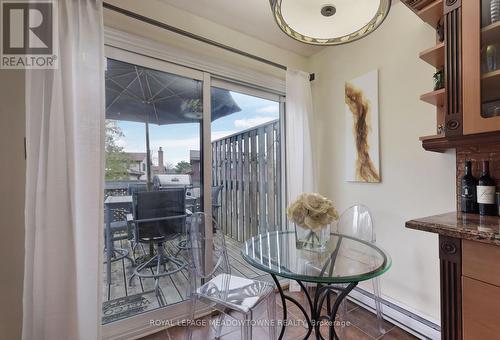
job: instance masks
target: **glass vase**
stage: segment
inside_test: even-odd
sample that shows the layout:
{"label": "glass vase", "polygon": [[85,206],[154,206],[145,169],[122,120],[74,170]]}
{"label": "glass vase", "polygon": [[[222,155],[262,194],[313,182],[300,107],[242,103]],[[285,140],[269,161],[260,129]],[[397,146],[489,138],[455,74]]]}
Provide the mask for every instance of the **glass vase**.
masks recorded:
{"label": "glass vase", "polygon": [[483,73],[492,72],[496,71],[498,68],[498,51],[500,47],[500,45],[498,44],[492,44],[490,45],[484,46],[481,51],[482,65],[482,71]]}
{"label": "glass vase", "polygon": [[295,224],[296,245],[297,249],[304,249],[316,251],[321,251],[325,249],[328,241],[330,237],[330,225],[328,224],[320,228],[313,230]]}

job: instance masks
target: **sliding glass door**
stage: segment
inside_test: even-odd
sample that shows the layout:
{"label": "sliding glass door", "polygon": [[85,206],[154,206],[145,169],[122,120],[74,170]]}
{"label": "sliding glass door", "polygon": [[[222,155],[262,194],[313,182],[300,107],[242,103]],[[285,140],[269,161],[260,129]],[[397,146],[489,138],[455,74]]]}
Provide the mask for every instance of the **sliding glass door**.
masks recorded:
{"label": "sliding glass door", "polygon": [[[280,229],[283,221],[283,194],[282,174],[283,162],[281,126],[282,122],[282,99],[278,95],[229,82],[215,79],[212,83],[212,98],[218,93],[228,90],[236,105],[232,113],[221,117],[212,116],[212,185],[220,189],[220,206],[215,215],[223,231],[230,241],[240,245],[247,239],[260,233]],[[212,109],[215,104],[212,99]]]}
{"label": "sliding glass door", "polygon": [[[264,91],[230,82],[212,78],[210,74],[119,49],[107,47],[106,76],[105,198],[103,232],[105,240],[102,282],[102,311],[103,337],[135,336],[149,332],[156,326],[170,326],[187,317],[189,281],[188,269],[189,245],[186,241],[186,226],[192,213],[203,211],[214,216],[227,237],[227,245],[233,273],[238,276],[265,279],[265,274],[246,264],[239,254],[243,241],[261,232],[280,229],[283,219],[283,140],[281,132],[283,124],[283,100],[278,96]],[[176,209],[186,215],[183,229],[170,234],[163,232],[153,235],[138,222],[148,209]],[[152,194],[157,200],[165,198],[168,206],[145,199]],[[183,192],[175,199],[167,199],[174,192]],[[164,224],[164,229],[175,229],[175,225]],[[208,224],[204,231],[211,234],[212,228]]]}
{"label": "sliding glass door", "polygon": [[[187,299],[189,280],[187,268],[188,252],[184,227],[173,232],[168,230],[176,227],[176,223],[167,222],[153,226],[147,223],[129,222],[143,219],[148,212],[159,207],[158,202],[148,201],[149,197],[166,202],[165,213],[174,210],[186,215],[204,210],[204,183],[202,162],[204,109],[204,91],[204,73],[131,53],[109,48],[107,52],[106,86],[105,189],[105,219],[104,223],[105,247],[104,251],[102,321],[103,325],[119,324],[144,315],[154,316],[156,310],[167,308],[181,304]],[[188,217],[181,220],[177,225],[188,223]],[[153,197],[142,193],[154,192]]]}

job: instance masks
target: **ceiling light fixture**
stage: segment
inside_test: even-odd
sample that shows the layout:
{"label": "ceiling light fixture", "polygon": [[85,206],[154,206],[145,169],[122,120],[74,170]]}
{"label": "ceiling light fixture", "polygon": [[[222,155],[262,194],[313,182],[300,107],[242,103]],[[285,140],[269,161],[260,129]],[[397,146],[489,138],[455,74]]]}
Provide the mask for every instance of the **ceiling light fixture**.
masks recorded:
{"label": "ceiling light fixture", "polygon": [[378,28],[387,16],[391,5],[391,0],[292,0],[270,0],[272,11],[276,22],[282,31],[294,39],[304,43],[316,45],[336,45],[348,43],[364,37]]}

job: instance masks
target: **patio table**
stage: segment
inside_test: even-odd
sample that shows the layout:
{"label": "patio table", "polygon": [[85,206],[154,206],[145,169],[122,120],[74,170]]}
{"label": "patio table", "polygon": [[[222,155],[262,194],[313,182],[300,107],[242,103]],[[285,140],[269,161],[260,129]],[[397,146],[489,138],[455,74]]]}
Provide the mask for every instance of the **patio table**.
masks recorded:
{"label": "patio table", "polygon": [[[334,327],[339,305],[359,282],[371,279],[386,272],[391,267],[391,258],[386,252],[373,244],[353,237],[335,233],[331,233],[329,240],[323,250],[310,250],[297,247],[295,233],[291,231],[274,231],[257,235],[247,240],[242,249],[242,256],[249,264],[271,275],[279,291],[283,308],[283,321],[279,339],[283,338],[287,321],[287,300],[296,305],[304,315],[308,326],[308,331],[304,339],[308,339],[314,329],[316,339],[323,339],[320,333],[320,326],[323,321],[328,321],[330,339],[339,339]],[[294,298],[285,294],[278,281],[277,276],[296,281],[304,292],[310,313]],[[322,315],[322,307],[325,301],[329,301],[332,291],[338,294],[331,309],[328,309],[327,315]],[[304,282],[316,284],[315,295],[311,296]]]}

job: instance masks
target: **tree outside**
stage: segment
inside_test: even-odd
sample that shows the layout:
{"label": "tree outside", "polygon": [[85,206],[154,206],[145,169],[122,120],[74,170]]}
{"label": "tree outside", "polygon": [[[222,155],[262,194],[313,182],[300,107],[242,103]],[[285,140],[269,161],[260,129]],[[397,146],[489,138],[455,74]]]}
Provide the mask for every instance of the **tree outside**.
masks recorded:
{"label": "tree outside", "polygon": [[105,154],[106,158],[105,175],[105,180],[123,180],[129,178],[128,171],[130,160],[124,152],[122,147],[118,144],[118,139],[125,137],[121,129],[114,120],[106,120],[105,125]]}
{"label": "tree outside", "polygon": [[185,161],[181,161],[176,164],[175,169],[176,173],[181,174],[187,174],[191,172],[192,171],[192,167],[191,164]]}
{"label": "tree outside", "polygon": [[167,172],[167,173],[171,173],[176,171],[175,165],[172,163],[169,162],[165,164],[165,168]]}

